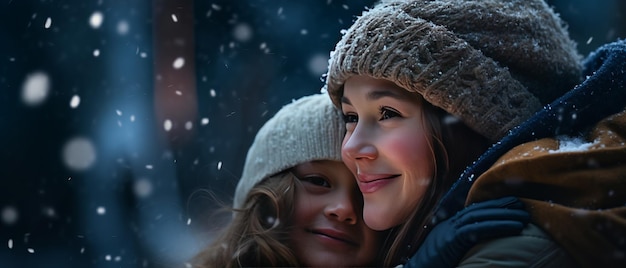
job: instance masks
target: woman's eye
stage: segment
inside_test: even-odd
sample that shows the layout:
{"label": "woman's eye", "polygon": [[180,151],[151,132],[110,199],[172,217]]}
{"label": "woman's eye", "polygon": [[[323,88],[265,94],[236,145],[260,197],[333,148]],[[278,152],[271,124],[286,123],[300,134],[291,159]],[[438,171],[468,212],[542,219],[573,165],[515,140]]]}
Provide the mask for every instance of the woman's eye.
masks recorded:
{"label": "woman's eye", "polygon": [[343,116],[345,123],[357,123],[358,121],[358,116],[354,114],[344,114]]}
{"label": "woman's eye", "polygon": [[322,177],[315,176],[311,176],[309,177],[305,177],[301,179],[302,181],[310,183],[317,186],[326,187],[330,187],[330,185],[326,179]]}
{"label": "woman's eye", "polygon": [[400,114],[396,111],[390,108],[386,107],[381,107],[380,110],[381,117],[380,120],[384,120],[396,117],[400,117]]}

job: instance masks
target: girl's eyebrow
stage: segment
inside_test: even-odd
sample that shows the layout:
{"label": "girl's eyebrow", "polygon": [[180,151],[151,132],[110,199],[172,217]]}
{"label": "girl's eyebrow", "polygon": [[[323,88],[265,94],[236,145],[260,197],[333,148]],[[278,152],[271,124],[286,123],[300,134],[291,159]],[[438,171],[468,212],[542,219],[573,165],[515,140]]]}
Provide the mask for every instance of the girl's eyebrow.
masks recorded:
{"label": "girl's eyebrow", "polygon": [[348,104],[348,105],[352,105],[348,98],[344,96],[342,96],[341,99],[341,103]]}

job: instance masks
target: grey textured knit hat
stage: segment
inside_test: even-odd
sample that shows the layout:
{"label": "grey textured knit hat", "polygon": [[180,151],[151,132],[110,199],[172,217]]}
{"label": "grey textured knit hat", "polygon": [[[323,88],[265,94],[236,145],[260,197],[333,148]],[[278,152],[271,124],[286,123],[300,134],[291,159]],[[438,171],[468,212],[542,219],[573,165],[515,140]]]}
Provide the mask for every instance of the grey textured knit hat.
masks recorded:
{"label": "grey textured knit hat", "polygon": [[396,1],[382,2],[363,13],[344,34],[331,54],[325,86],[335,105],[339,107],[345,81],[353,75],[364,75],[389,80],[410,91],[420,93],[425,100],[459,118],[472,129],[493,141],[500,139],[512,128],[527,119],[545,105],[572,88],[582,80],[581,56],[576,49],[576,45],[569,37],[565,24],[543,0],[472,0]]}
{"label": "grey textured knit hat", "polygon": [[241,208],[249,191],[258,183],[271,176],[305,162],[320,160],[330,160],[341,161],[341,146],[345,129],[345,124],[342,119],[340,110],[335,108],[326,94],[314,94],[299,99],[286,105],[261,127],[248,151],[241,177],[236,188],[234,199],[234,208]]}

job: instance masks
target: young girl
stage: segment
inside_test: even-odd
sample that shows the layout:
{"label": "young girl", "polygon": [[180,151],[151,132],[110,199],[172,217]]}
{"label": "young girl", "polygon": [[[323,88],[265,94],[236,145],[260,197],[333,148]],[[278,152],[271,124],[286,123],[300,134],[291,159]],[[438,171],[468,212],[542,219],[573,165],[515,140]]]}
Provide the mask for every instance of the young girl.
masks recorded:
{"label": "young girl", "polygon": [[242,176],[237,186],[234,201],[234,218],[221,234],[194,259],[194,267],[234,267],[309,266],[325,267],[336,266],[377,266],[381,263],[378,257],[385,233],[372,230],[365,225],[362,219],[362,197],[351,173],[341,161],[340,149],[344,127],[340,113],[322,93],[299,99],[285,106],[261,128],[248,152]]}
{"label": "young girl", "polygon": [[[414,252],[430,246],[426,236],[442,220],[450,217],[465,204],[510,195],[522,197],[531,213],[532,222],[520,236],[501,238],[472,249],[465,257],[458,255],[447,258],[449,266],[482,265],[532,267],[545,265],[558,267],[585,266],[601,263],[607,267],[623,264],[626,259],[626,218],[626,195],[615,195],[625,191],[626,157],[624,114],[617,115],[600,124],[602,131],[585,131],[603,118],[624,109],[626,96],[624,86],[624,42],[619,42],[592,54],[584,66],[560,19],[542,0],[500,1],[491,0],[473,1],[442,0],[438,1],[384,1],[362,14],[344,34],[331,56],[325,87],[334,104],[343,111],[347,129],[342,148],[343,160],[356,177],[364,199],[363,217],[366,224],[377,231],[391,229],[396,238],[389,243],[389,251],[385,259],[386,266],[404,263]],[[589,137],[533,141],[538,139],[591,132]],[[558,147],[577,139],[578,146],[574,154]],[[581,81],[584,75],[593,76],[569,93],[564,94]],[[419,264],[421,259],[413,257],[408,264]]]}

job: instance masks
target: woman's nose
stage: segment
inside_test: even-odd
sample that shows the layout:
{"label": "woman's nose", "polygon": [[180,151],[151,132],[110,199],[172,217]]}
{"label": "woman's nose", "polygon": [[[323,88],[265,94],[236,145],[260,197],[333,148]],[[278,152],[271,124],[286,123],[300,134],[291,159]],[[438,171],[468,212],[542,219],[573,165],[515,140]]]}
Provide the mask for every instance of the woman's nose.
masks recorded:
{"label": "woman's nose", "polygon": [[372,142],[372,133],[363,127],[360,129],[358,125],[352,132],[346,134],[342,147],[342,155],[352,160],[369,159],[375,159],[377,156],[377,151],[375,147]]}

